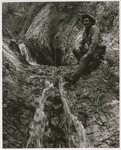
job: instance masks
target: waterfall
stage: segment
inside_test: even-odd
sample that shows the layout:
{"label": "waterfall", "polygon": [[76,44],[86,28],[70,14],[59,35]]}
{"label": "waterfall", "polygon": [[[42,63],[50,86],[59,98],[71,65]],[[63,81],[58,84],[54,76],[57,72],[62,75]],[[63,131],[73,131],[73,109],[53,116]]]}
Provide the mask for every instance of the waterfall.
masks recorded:
{"label": "waterfall", "polygon": [[24,43],[20,43],[19,46],[21,53],[22,56],[25,57],[26,61],[31,65],[35,66],[38,65],[36,61],[36,60],[33,59],[29,51]]}
{"label": "waterfall", "polygon": [[[67,98],[67,92],[65,88],[64,87],[64,82],[62,78],[60,76],[59,89],[60,93],[62,102],[63,102],[63,105],[66,118],[68,118],[70,126],[72,124],[73,124],[75,128],[76,132],[76,134],[74,133],[73,135],[71,132],[69,136],[68,134],[69,142],[69,147],[73,147],[71,146],[73,143],[74,147],[83,148],[81,147],[86,147],[86,135],[85,130],[82,124],[77,118],[77,117],[72,114],[68,105],[69,101]],[[70,130],[69,128],[68,130]]]}
{"label": "waterfall", "polygon": [[[58,85],[53,83],[50,83],[50,81],[45,80],[45,88],[44,88],[40,97],[35,99],[34,102],[38,103],[37,109],[36,107],[35,112],[33,120],[29,126],[29,138],[26,145],[27,148],[34,148],[32,147],[39,148],[43,148],[48,147],[55,148],[81,148],[86,147],[86,143],[87,145],[85,130],[82,124],[73,113],[70,109],[69,102],[69,97],[67,94],[67,90],[64,86],[65,82],[62,77],[58,76]],[[3,53],[19,70],[19,66],[21,66],[21,62],[17,60],[16,54],[15,56],[13,52],[13,51],[9,49],[9,47],[5,44],[3,44]],[[25,56],[27,61],[29,62],[30,58],[29,59],[29,54],[24,44],[22,50],[22,44],[21,47],[21,54]],[[54,76],[57,76],[57,68],[55,68],[53,75],[53,78],[55,78]],[[51,140],[51,143],[47,142]]]}
{"label": "waterfall", "polygon": [[29,134],[30,134],[30,138],[28,140],[26,148],[27,147],[33,147],[42,148],[43,146],[43,136],[45,129],[45,128],[47,125],[48,124],[45,113],[44,112],[44,106],[46,98],[52,93],[50,92],[53,87],[53,86],[54,85],[49,83],[47,87],[47,88],[44,89],[42,93],[42,96],[38,99],[37,100],[37,101],[39,105],[40,106],[36,109],[33,121],[30,125]]}
{"label": "waterfall", "polygon": [[[53,86],[53,83],[47,82],[46,83],[46,88],[43,90],[42,95],[41,97],[36,100],[38,103],[38,108],[36,108],[35,114],[33,120],[33,121],[30,125],[29,134],[30,136],[27,142],[27,143],[26,147],[30,147],[30,148],[34,147],[39,148],[44,148],[45,146],[48,148],[51,146],[46,144],[45,145],[44,137],[52,139],[50,138],[57,135],[55,133],[53,130],[55,130],[50,122],[52,122],[47,118],[53,119],[54,120],[56,125],[58,125],[54,127],[59,130],[57,131],[58,135],[61,134],[63,134],[59,137],[63,137],[65,140],[66,141],[65,144],[61,143],[61,138],[56,145],[55,145],[57,139],[55,137],[55,142],[52,146],[53,148],[56,147],[63,147],[74,148],[72,147],[78,148],[82,148],[86,147],[86,137],[85,130],[82,124],[77,118],[76,116],[71,113],[69,106],[69,101],[67,98],[67,93],[65,88],[64,87],[64,82],[62,78],[60,78],[58,91],[60,95],[60,100],[63,105],[63,108],[64,112],[59,109],[61,112],[62,117],[58,117],[62,119],[59,120],[60,123],[61,121],[61,125],[57,124],[58,120],[56,115],[52,118],[51,113],[52,112],[48,112],[49,118],[47,115],[44,110],[47,100],[52,94],[55,90],[56,88],[56,90],[58,89]],[[58,109],[60,104],[58,105],[57,99],[52,99],[54,100],[56,105],[56,109]],[[50,107],[48,110],[50,111]],[[65,131],[64,132],[64,133],[61,132]],[[60,133],[59,131],[60,129]]]}

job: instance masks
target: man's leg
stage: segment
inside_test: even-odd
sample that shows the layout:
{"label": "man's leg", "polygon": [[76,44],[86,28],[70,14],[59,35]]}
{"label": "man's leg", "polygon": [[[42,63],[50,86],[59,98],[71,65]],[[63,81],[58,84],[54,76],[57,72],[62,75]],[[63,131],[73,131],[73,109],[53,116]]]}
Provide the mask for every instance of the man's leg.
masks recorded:
{"label": "man's leg", "polygon": [[[86,75],[97,69],[98,69],[99,66],[103,57],[103,56],[98,57],[90,56],[92,55],[89,56],[82,61],[80,62],[78,67],[74,73],[71,77],[66,79],[66,81],[71,82],[69,83],[74,83],[79,80],[80,77],[85,74]],[[80,55],[79,54],[78,51],[76,54]],[[77,57],[79,57],[78,55]]]}
{"label": "man's leg", "polygon": [[89,69],[90,71],[89,65],[90,61],[89,58],[85,58],[84,60],[80,62],[78,67],[74,73],[71,77],[66,79],[66,81],[71,82],[69,83],[74,83],[79,80],[79,78],[83,75],[87,73],[87,69],[89,73],[90,72]]}
{"label": "man's leg", "polygon": [[68,82],[75,83],[77,82],[75,81],[78,81],[81,76],[84,75],[90,74],[90,73],[99,68],[99,66],[101,62],[101,60],[100,59],[96,59],[93,57],[88,57],[86,58],[82,61],[80,62],[78,67],[74,73],[70,78],[70,81]]}

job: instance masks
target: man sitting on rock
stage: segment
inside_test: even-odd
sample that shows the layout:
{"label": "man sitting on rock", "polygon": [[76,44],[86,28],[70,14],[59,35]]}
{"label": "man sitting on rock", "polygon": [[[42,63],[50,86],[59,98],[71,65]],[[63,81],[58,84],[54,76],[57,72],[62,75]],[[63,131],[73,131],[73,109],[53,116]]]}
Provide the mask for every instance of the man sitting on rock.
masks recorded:
{"label": "man sitting on rock", "polygon": [[71,77],[65,76],[65,79],[67,82],[74,83],[79,80],[79,78],[83,75],[89,74],[90,73],[99,67],[100,64],[104,54],[106,50],[106,46],[102,45],[102,41],[103,41],[100,35],[100,31],[98,27],[95,25],[96,21],[91,15],[85,14],[86,15],[82,15],[82,22],[85,28],[85,30],[83,34],[81,43],[80,44],[79,50],[73,50],[73,53],[75,57],[76,57],[79,62],[79,65],[77,69]]}

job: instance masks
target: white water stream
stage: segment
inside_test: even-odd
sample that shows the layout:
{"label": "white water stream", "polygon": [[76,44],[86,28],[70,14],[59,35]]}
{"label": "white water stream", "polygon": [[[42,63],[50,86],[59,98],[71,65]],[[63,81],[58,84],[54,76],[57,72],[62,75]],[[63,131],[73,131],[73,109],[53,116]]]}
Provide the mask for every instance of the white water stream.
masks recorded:
{"label": "white water stream", "polygon": [[[65,82],[62,77],[59,77],[59,91],[61,100],[63,104],[63,108],[64,112],[63,117],[63,123],[65,123],[65,132],[67,140],[67,144],[69,148],[75,147],[78,148],[82,148],[86,147],[87,142],[86,141],[86,137],[85,130],[82,124],[77,118],[76,116],[71,113],[69,106],[69,100],[67,94],[67,92],[64,86]],[[48,81],[46,81],[45,86],[47,88],[43,89],[42,95],[37,99],[34,101],[38,102],[38,106],[35,111],[35,114],[33,120],[30,125],[29,130],[29,138],[26,145],[27,148],[34,148],[32,147],[39,148],[44,148],[44,146],[43,141],[44,141],[43,137],[45,130],[46,127],[48,127],[48,121],[47,116],[46,116],[44,111],[45,103],[47,99],[52,93],[53,90],[55,90],[55,88],[53,84]],[[8,49],[7,45],[3,45],[3,55],[4,53],[9,60],[19,68],[19,66],[21,63],[22,62],[18,61],[13,52]],[[29,57],[29,54],[26,48],[27,47],[25,47],[21,45],[21,53],[23,56],[24,54],[26,59],[31,65],[32,61],[31,57]],[[75,131],[71,129],[71,126],[74,126],[75,130]],[[67,121],[68,119],[68,123]]]}
{"label": "white water stream", "polygon": [[[48,83],[47,87],[43,90],[42,95],[37,101],[38,101],[38,107],[35,112],[34,119],[33,117],[33,122],[31,123],[29,132],[30,136],[28,140],[26,148],[27,147],[33,147],[40,148],[44,148],[43,143],[43,136],[45,131],[45,127],[49,126],[48,125],[48,121],[44,111],[45,102],[46,100],[51,94],[54,89],[54,87],[52,83],[48,82]],[[61,98],[63,104],[64,114],[64,118],[67,119],[68,117],[69,121],[70,122],[65,122],[65,127],[66,125],[66,124],[70,124],[70,127],[72,124],[75,128],[76,132],[71,132],[71,127],[70,129],[66,129],[68,130],[67,132],[68,146],[69,148],[73,147],[73,146],[78,148],[82,148],[86,147],[86,137],[85,130],[82,124],[77,118],[77,117],[72,114],[68,105],[68,102],[66,90],[64,88],[64,83],[62,78],[60,78],[59,86],[59,90]]]}

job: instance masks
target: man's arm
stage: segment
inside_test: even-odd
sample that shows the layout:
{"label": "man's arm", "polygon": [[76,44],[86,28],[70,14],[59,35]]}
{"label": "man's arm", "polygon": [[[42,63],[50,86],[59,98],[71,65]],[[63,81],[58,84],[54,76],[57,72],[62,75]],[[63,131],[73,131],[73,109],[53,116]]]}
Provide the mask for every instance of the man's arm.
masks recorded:
{"label": "man's arm", "polygon": [[87,55],[90,55],[95,53],[95,50],[98,44],[99,34],[100,32],[98,27],[97,26],[93,26],[95,27],[92,27],[92,31],[91,44],[89,45],[89,49],[87,53]]}
{"label": "man's arm", "polygon": [[85,33],[83,31],[82,38],[82,39],[79,46],[79,49],[83,48],[85,45],[84,35]]}

